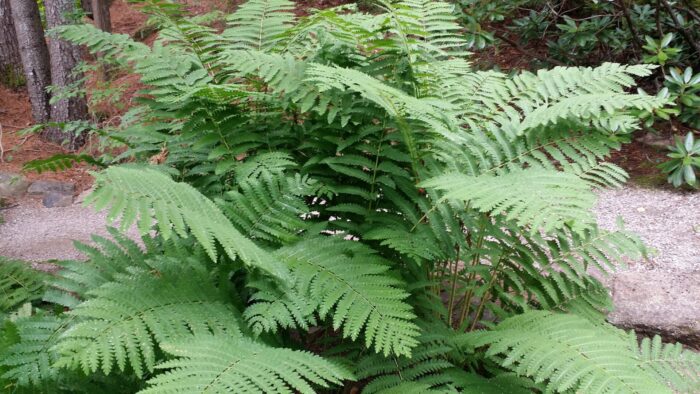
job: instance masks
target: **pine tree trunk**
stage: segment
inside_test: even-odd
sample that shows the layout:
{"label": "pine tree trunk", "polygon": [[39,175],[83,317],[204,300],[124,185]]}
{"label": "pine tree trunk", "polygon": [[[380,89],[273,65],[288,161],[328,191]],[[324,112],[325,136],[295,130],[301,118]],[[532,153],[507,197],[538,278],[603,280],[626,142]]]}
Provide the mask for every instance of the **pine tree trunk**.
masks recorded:
{"label": "pine tree trunk", "polygon": [[97,28],[106,32],[112,32],[111,23],[110,8],[111,0],[91,0],[93,15],[93,19]]}
{"label": "pine tree trunk", "polygon": [[[108,32],[112,32],[110,10],[111,0],[92,0],[93,19],[96,27],[103,31]],[[103,62],[100,71],[101,78],[106,81],[112,78],[114,71],[110,64]],[[101,58],[104,55],[98,52],[97,56]]]}
{"label": "pine tree trunk", "polygon": [[36,1],[20,0],[9,0],[19,50],[32,109],[32,115],[35,122],[42,123],[49,121],[50,117],[49,95],[46,89],[51,83],[49,55],[45,39],[38,7]]}
{"label": "pine tree trunk", "polygon": [[[68,87],[74,87],[82,77],[82,74],[78,75],[75,71],[76,66],[82,61],[82,51],[80,47],[58,38],[50,38],[49,43],[49,49],[51,60],[51,76],[53,84],[58,90]],[[84,119],[88,119],[88,109],[84,95],[62,99],[53,104],[51,108],[51,120],[55,122],[66,122]],[[68,18],[75,13],[75,0],[44,0],[47,25],[49,29],[62,25],[72,23]],[[69,149],[74,150],[83,145],[85,141],[85,135],[76,136],[54,129],[45,130],[43,135],[45,139],[58,143],[68,142]]]}
{"label": "pine tree trunk", "polygon": [[88,17],[93,18],[92,0],[81,0],[81,5],[83,9],[83,10]]}
{"label": "pine tree trunk", "polygon": [[0,0],[0,82],[10,87],[14,88],[20,86],[23,81],[23,77],[22,64],[17,41],[16,33],[12,17],[9,0]]}

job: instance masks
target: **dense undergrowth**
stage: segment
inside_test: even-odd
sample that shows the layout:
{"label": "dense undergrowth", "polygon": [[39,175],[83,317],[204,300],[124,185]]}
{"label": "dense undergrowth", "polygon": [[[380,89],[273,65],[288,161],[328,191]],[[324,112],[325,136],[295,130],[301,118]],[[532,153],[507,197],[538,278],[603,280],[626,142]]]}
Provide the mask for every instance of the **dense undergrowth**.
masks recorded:
{"label": "dense undergrowth", "polygon": [[611,271],[627,257],[646,253],[639,240],[622,228],[612,233],[598,229],[590,210],[595,200],[592,188],[622,185],[627,174],[604,159],[639,127],[641,114],[666,106],[667,98],[634,92],[635,79],[651,74],[652,66],[606,63],[594,68],[564,67],[512,75],[471,69],[465,40],[449,3],[418,0],[381,4],[382,13],[365,14],[348,7],[319,11],[304,19],[294,18],[290,1],[251,0],[227,17],[223,33],[208,26],[208,16],[187,18],[177,4],[152,0],[145,5],[162,31],[152,47],[87,26],[64,26],[57,33],[138,72],[147,88],[118,131],[100,132],[109,142],[125,145],[117,157],[103,157],[90,202],[125,228],[135,224],[143,235],[143,248],[112,229],[115,242],[95,237],[96,247],[77,245],[90,258],[87,262],[61,261],[56,275],[41,275],[16,262],[3,262],[3,328],[0,339],[0,383],[11,392],[338,392],[356,387],[366,392],[587,392],[661,393],[698,391],[700,358],[683,347],[635,337],[604,322],[611,304],[607,291],[588,271]]}
{"label": "dense undergrowth", "polygon": [[[503,1],[458,0],[458,11],[470,47],[477,50],[498,51],[503,47],[512,47],[528,61],[516,60],[534,68],[546,67],[553,64],[582,66],[599,64],[604,61],[617,61],[623,63],[655,64],[661,66],[641,83],[644,89],[655,92],[671,101],[673,105],[643,114],[646,132],[663,136],[671,133],[688,141],[700,131],[700,2],[691,0],[671,1],[639,1],[617,0],[613,1],[527,0]],[[676,142],[669,146],[669,160],[658,167],[668,175],[668,182],[678,187],[684,184],[697,188],[696,172],[700,171],[700,154],[694,150],[692,142]]]}

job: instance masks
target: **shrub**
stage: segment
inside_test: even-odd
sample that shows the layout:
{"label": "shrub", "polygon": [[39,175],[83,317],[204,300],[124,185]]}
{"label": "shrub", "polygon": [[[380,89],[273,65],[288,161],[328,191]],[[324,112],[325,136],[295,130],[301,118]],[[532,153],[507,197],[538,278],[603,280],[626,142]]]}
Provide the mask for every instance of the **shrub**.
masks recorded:
{"label": "shrub", "polygon": [[464,49],[466,45],[449,4],[423,0],[383,3],[383,13],[369,16],[347,7],[320,11],[298,21],[287,0],[251,0],[229,17],[223,33],[180,16],[177,5],[152,0],[148,7],[163,29],[153,48],[85,26],[61,27],[61,36],[129,64],[147,86],[139,105],[127,116],[119,136],[128,146],[115,163],[128,157],[130,164],[112,165],[96,175],[96,190],[89,200],[126,228],[135,223],[144,236],[145,250],[113,230],[116,242],[96,238],[99,247],[78,246],[90,257],[88,262],[62,262],[60,272],[48,281],[41,312],[7,323],[13,339],[2,355],[3,378],[16,388],[49,385],[54,390],[173,392],[310,392],[355,384],[370,392],[491,392],[572,391],[667,392],[697,389],[700,359],[680,347],[636,340],[603,321],[611,302],[606,291],[587,269],[612,270],[623,256],[645,253],[638,239],[624,231],[599,231],[590,210],[596,198],[591,188],[620,185],[627,178],[623,170],[603,160],[639,125],[632,113],[662,106],[665,99],[629,92],[635,78],[649,75],[651,67],[607,64],[594,68],[559,68],[515,75],[471,70]]}

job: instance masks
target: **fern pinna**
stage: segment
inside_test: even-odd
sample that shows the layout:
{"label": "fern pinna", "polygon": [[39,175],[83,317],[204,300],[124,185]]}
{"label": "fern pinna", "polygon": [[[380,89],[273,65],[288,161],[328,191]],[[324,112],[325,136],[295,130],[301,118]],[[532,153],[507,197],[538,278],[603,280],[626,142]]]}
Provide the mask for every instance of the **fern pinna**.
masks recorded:
{"label": "fern pinna", "polygon": [[[86,26],[62,26],[56,33],[137,72],[146,87],[137,107],[130,109],[116,135],[126,145],[118,157],[99,161],[109,167],[96,174],[96,189],[89,200],[125,229],[135,224],[144,236],[142,247],[111,229],[114,241],[95,237],[96,246],[79,245],[88,262],[60,262],[58,274],[24,286],[8,282],[1,286],[9,295],[1,344],[0,380],[13,390],[77,391],[76,386],[106,392],[328,392],[359,389],[369,392],[612,392],[647,393],[699,391],[700,358],[677,345],[662,344],[659,339],[641,341],[604,323],[611,304],[607,290],[588,271],[612,272],[628,256],[644,256],[645,250],[637,238],[623,229],[608,232],[598,229],[590,210],[595,200],[593,188],[618,186],[627,179],[624,170],[604,161],[638,126],[637,113],[665,105],[660,98],[631,92],[636,78],[650,75],[650,66],[607,64],[594,68],[560,68],[512,75],[472,69],[461,32],[448,3],[419,0],[378,3],[377,13],[367,14],[348,6],[317,11],[302,19],[293,15],[294,3],[284,0],[250,0],[232,14],[189,18],[178,3],[148,0],[142,2],[161,32],[152,47]],[[16,277],[23,266],[2,265]]]}

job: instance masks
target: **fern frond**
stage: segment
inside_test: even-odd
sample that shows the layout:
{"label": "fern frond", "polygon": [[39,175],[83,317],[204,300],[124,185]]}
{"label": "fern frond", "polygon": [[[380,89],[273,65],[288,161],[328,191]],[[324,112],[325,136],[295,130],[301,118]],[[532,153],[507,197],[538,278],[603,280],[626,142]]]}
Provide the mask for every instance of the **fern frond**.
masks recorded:
{"label": "fern frond", "polygon": [[290,28],[294,21],[294,3],[287,0],[250,0],[241,5],[238,10],[227,18],[229,28],[224,31],[223,35],[229,42],[230,47],[237,49],[243,49],[268,50],[274,48],[283,38],[283,34]]}
{"label": "fern frond", "polygon": [[[333,237],[305,239],[294,245],[279,249],[275,255],[287,263],[296,279],[294,290],[317,310],[322,320],[327,316],[332,316],[334,330],[343,328],[343,337],[356,340],[363,332],[366,346],[384,354],[410,355],[419,333],[418,327],[410,321],[415,317],[409,305],[404,301],[409,295],[400,288],[401,283],[387,273],[389,268],[384,260],[374,254],[372,250],[350,241],[346,241]],[[276,327],[277,316],[271,315],[266,318],[271,320],[265,327]],[[281,326],[289,325],[289,319],[278,322]],[[258,313],[254,315],[258,320],[263,317]],[[289,310],[295,309],[294,305],[290,305]]]}
{"label": "fern frond", "polygon": [[247,339],[220,335],[197,335],[183,340],[163,345],[163,349],[177,358],[158,365],[157,369],[167,371],[149,380],[150,386],[139,393],[148,394],[189,392],[248,392],[287,393],[293,391],[303,393],[316,393],[312,385],[324,387],[341,384],[343,380],[352,379],[352,374],[344,368],[311,353],[267,346]]}
{"label": "fern frond", "polygon": [[[637,355],[640,368],[646,372],[656,377],[659,381],[664,382],[672,388],[674,392],[691,393],[700,391],[700,357],[696,352],[686,349],[680,344],[663,344],[661,338],[657,335],[652,339],[644,338],[639,345]],[[629,336],[630,346],[636,349],[638,344],[636,334],[630,332]]]}
{"label": "fern frond", "polygon": [[289,54],[278,54],[254,50],[235,50],[224,52],[221,57],[221,61],[223,66],[223,70],[236,76],[247,76],[251,75],[259,77],[261,79],[277,92],[291,93],[296,91],[303,82],[306,65],[306,63],[297,59]]}
{"label": "fern frond", "polygon": [[474,177],[455,174],[438,177],[424,182],[423,186],[446,191],[445,199],[456,199],[468,201],[472,207],[486,213],[492,212],[496,214],[505,213],[506,219],[515,221],[521,226],[531,228],[533,232],[542,229],[547,232],[571,225],[577,232],[593,226],[594,220],[590,211],[595,201],[595,196],[590,190],[589,185],[575,176],[562,172],[538,170],[522,170],[495,177],[486,175]]}
{"label": "fern frond", "polygon": [[32,268],[30,263],[6,259],[0,256],[0,296],[0,313],[6,313],[25,303],[40,299],[44,288],[44,282],[47,278],[46,275]]}
{"label": "fern frond", "polygon": [[100,370],[105,374],[109,374],[115,366],[121,371],[130,366],[138,377],[142,377],[146,371],[152,372],[156,362],[156,349],[161,342],[185,337],[192,333],[224,332],[236,336],[239,332],[239,322],[225,295],[214,286],[208,272],[197,260],[160,259],[150,262],[151,269],[134,269],[132,275],[120,275],[115,281],[109,282],[89,292],[90,298],[68,313],[81,319],[65,332],[56,348],[61,356],[55,365],[70,368],[80,368],[87,374]]}
{"label": "fern frond", "polygon": [[412,353],[411,357],[386,357],[379,354],[368,355],[360,360],[355,369],[355,373],[360,380],[371,379],[363,389],[363,393],[380,393],[401,387],[407,382],[413,383],[420,387],[428,387],[439,392],[446,392],[453,382],[450,376],[445,373],[456,366],[445,357],[452,349],[444,344],[437,342],[423,342]]}
{"label": "fern frond", "polygon": [[94,235],[90,238],[95,246],[78,242],[74,243],[76,249],[88,257],[88,261],[62,261],[57,263],[60,268],[59,272],[47,281],[48,286],[41,300],[72,309],[86,298],[89,291],[115,279],[118,275],[127,273],[127,269],[135,267],[146,268],[148,259],[160,254],[161,250],[154,245],[154,241],[148,236],[141,238],[147,250],[142,250],[138,244],[114,228],[108,227],[108,231],[113,240]]}
{"label": "fern frond", "polygon": [[652,375],[642,372],[636,360],[636,353],[631,349],[624,335],[611,326],[600,325],[578,316],[537,311],[512,317],[502,322],[492,331],[479,333],[474,345],[478,346],[489,345],[487,356],[493,357],[503,366],[523,375],[532,377],[538,382],[547,381],[549,390],[563,391],[572,390],[584,392],[665,393],[672,392]]}
{"label": "fern frond", "polygon": [[151,51],[147,45],[135,41],[125,34],[119,34],[109,33],[99,29],[91,24],[84,24],[82,25],[64,25],[58,26],[52,29],[52,34],[57,35],[66,40],[78,45],[85,45],[92,54],[100,53],[102,57],[105,56],[126,62],[144,57]]}
{"label": "fern frond", "polygon": [[139,231],[144,234],[150,230],[154,216],[157,221],[158,228],[164,239],[168,239],[173,232],[184,238],[188,236],[187,229],[189,229],[213,261],[217,261],[218,254],[216,248],[215,241],[219,242],[228,256],[234,260],[238,255],[246,264],[263,270],[282,279],[287,278],[288,272],[282,264],[241,234],[229,221],[216,205],[188,184],[175,182],[169,177],[153,169],[120,167],[114,166],[96,175],[96,191],[86,199],[86,203],[93,203],[98,210],[112,204],[107,220],[113,220],[122,215],[120,220],[121,228],[126,229],[138,220]]}
{"label": "fern frond", "polygon": [[103,168],[107,166],[100,160],[86,154],[81,154],[77,155],[73,154],[57,154],[45,159],[37,159],[26,162],[23,166],[23,171],[36,171],[37,173],[41,173],[45,171],[60,171],[69,169],[80,163],[84,163],[94,165]]}
{"label": "fern frond", "polygon": [[256,177],[239,178],[238,189],[227,193],[225,197],[225,201],[222,205],[229,218],[236,224],[244,235],[254,240],[263,240],[276,245],[290,243],[297,239],[311,224],[302,218],[310,212],[303,199],[314,192],[313,184],[305,179],[295,179],[280,173],[272,173],[265,171],[259,171]]}
{"label": "fern frond", "polygon": [[0,357],[0,364],[5,371],[1,378],[11,380],[20,386],[31,386],[40,387],[56,381],[60,375],[60,370],[52,365],[58,360],[59,355],[53,348],[58,342],[61,335],[67,328],[70,319],[43,314],[26,317],[15,320],[19,342],[9,347]]}

